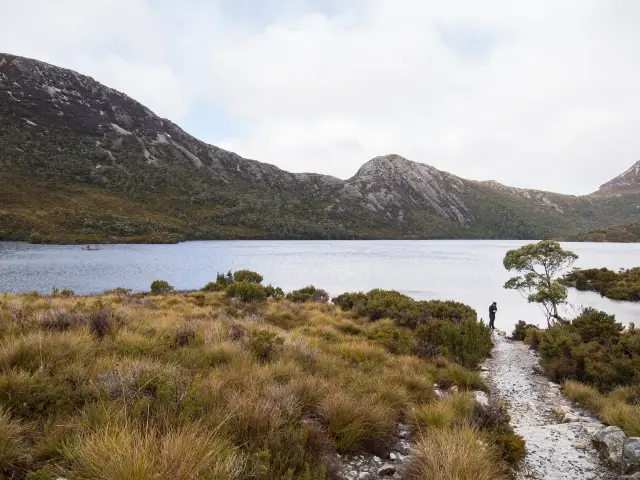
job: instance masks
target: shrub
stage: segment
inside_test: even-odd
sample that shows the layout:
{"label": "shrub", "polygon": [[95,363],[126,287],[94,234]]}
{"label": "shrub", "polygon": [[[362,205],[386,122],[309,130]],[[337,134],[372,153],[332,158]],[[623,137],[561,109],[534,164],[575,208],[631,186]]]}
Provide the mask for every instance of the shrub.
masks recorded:
{"label": "shrub", "polygon": [[90,330],[96,339],[100,341],[104,339],[107,336],[114,337],[120,327],[124,324],[124,317],[108,307],[98,306],[90,311],[87,316]]}
{"label": "shrub", "polygon": [[236,282],[226,287],[226,293],[228,297],[234,298],[238,298],[245,302],[261,302],[267,299],[267,295],[265,287],[259,284],[246,282]]}
{"label": "shrub", "polygon": [[512,340],[523,341],[525,340],[526,333],[529,328],[537,328],[536,326],[528,324],[524,321],[520,320],[516,325],[512,334],[511,337]]}
{"label": "shrub", "polygon": [[[409,354],[411,350],[413,342],[413,336],[408,329],[395,325],[392,320],[379,320],[372,325],[369,330],[367,335],[369,339],[385,347],[390,352],[396,354]],[[358,334],[358,328],[354,326],[351,329],[341,330],[351,334]]]}
{"label": "shrub", "polygon": [[271,360],[276,353],[280,350],[284,342],[283,339],[278,336],[274,333],[267,330],[258,330],[250,333],[250,347],[252,352],[258,360],[263,361]]}
{"label": "shrub", "polygon": [[619,386],[632,385],[640,382],[640,336],[633,328],[623,332],[621,325],[615,322],[613,316],[591,309],[587,309],[569,325],[555,325],[540,333],[539,350],[542,364],[548,376],[557,381],[561,382],[568,378],[591,384],[603,393]]}
{"label": "shrub", "polygon": [[150,289],[153,294],[166,294],[174,290],[174,287],[170,285],[167,281],[161,280],[154,280],[151,284]]}
{"label": "shrub", "polygon": [[343,310],[346,311],[351,310],[357,305],[364,305],[367,300],[367,295],[363,293],[359,292],[360,293],[344,293],[332,299],[332,302]]}
{"label": "shrub", "polygon": [[267,285],[265,288],[265,292],[267,296],[272,298],[275,300],[279,300],[285,297],[283,290],[279,287],[274,287],[271,285]]}
{"label": "shrub", "polygon": [[445,319],[457,324],[466,319],[478,319],[475,310],[461,303],[452,301],[416,301],[411,298],[396,291],[389,290],[373,289],[366,294],[360,293],[345,293],[334,298],[333,302],[344,310],[351,310],[357,315],[368,318],[373,321],[383,318],[390,318],[394,320],[400,325],[413,328],[432,319]]}
{"label": "shrub", "polygon": [[420,325],[415,332],[416,341],[415,352],[425,358],[430,358],[440,355],[447,357],[468,368],[476,368],[489,354],[493,346],[489,328],[475,319],[468,318],[463,320],[458,324],[454,324],[448,321],[436,320]]}
{"label": "shrub", "polygon": [[287,300],[298,303],[311,302],[324,303],[328,302],[329,298],[328,294],[325,290],[319,289],[313,286],[308,286],[301,289],[290,292],[286,295]]}
{"label": "shrub", "polygon": [[263,279],[262,275],[252,271],[248,270],[239,270],[233,273],[233,277],[235,282],[244,282],[260,284]]}
{"label": "shrub", "polygon": [[488,442],[485,436],[476,427],[462,426],[457,428],[430,430],[420,435],[412,452],[413,457],[408,469],[406,476],[409,480],[420,480],[434,478],[441,480],[498,480],[506,478],[506,470],[500,458],[500,451]]}
{"label": "shrub", "polygon": [[105,293],[108,295],[125,296],[130,296],[132,291],[133,290],[122,287],[116,287],[116,288],[108,290]]}
{"label": "shrub", "polygon": [[530,346],[531,349],[538,351],[541,339],[542,331],[537,327],[528,327],[525,333],[524,343]]}
{"label": "shrub", "polygon": [[87,318],[80,314],[64,309],[56,309],[54,308],[38,312],[35,317],[35,324],[41,328],[46,330],[62,332],[86,323]]}

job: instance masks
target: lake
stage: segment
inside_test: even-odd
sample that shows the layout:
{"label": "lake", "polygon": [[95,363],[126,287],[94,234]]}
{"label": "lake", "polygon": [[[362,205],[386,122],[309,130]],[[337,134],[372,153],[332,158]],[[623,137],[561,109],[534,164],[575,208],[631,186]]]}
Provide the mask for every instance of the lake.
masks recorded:
{"label": "lake", "polygon": [[[503,290],[502,286],[511,275],[503,268],[502,260],[506,252],[530,242],[518,241],[205,241],[187,242],[174,245],[101,245],[97,251],[85,251],[79,246],[33,245],[17,242],[0,242],[0,292],[20,292],[34,290],[48,294],[53,286],[72,289],[77,293],[98,293],[117,286],[139,291],[147,290],[154,279],[166,280],[177,289],[198,289],[215,279],[216,272],[246,268],[260,272],[265,278],[264,282],[280,286],[286,291],[312,284],[334,295],[347,291],[365,291],[375,288],[394,289],[418,299],[449,299],[464,302],[477,309],[480,316],[486,319],[488,307],[493,300],[498,303],[496,327],[510,331],[519,318],[541,326],[546,323],[539,307],[529,304],[516,292]],[[640,257],[640,244],[571,243],[564,246],[581,256],[575,266],[588,268],[605,266],[613,270],[638,266]],[[590,306],[615,314],[622,323],[640,322],[640,304],[614,302],[593,293],[570,290],[570,311],[575,311],[579,305]]]}

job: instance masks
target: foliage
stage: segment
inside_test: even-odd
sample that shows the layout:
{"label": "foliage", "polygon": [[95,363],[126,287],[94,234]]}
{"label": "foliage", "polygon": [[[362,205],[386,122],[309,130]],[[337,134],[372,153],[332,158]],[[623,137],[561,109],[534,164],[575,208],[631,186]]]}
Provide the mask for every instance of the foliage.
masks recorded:
{"label": "foliage", "polygon": [[286,298],[293,302],[300,303],[309,302],[324,303],[328,302],[329,298],[328,294],[325,290],[319,289],[313,286],[308,286],[301,289],[295,290],[291,292],[287,293]]}
{"label": "foliage", "polygon": [[267,361],[272,357],[283,344],[283,339],[279,337],[273,332],[266,330],[258,330],[251,333],[250,340],[250,344],[251,350],[260,361]]}
{"label": "foliage", "polygon": [[279,300],[285,297],[283,290],[279,287],[275,287],[271,285],[267,285],[265,288],[265,292],[267,296],[272,298],[275,300]]}
{"label": "foliage", "polygon": [[444,356],[468,368],[477,368],[480,362],[488,356],[493,346],[489,328],[483,323],[473,319],[466,319],[457,324],[444,320],[434,320],[419,326],[415,331],[416,342],[415,351],[424,358],[432,358],[438,355]]}
{"label": "foliage", "polygon": [[332,302],[345,311],[353,311],[357,316],[366,317],[373,321],[383,318],[389,318],[394,320],[400,325],[413,328],[430,319],[445,319],[457,324],[464,319],[477,319],[477,314],[472,308],[459,302],[434,300],[428,301],[417,301],[396,291],[374,289],[367,293],[345,293],[334,298]]}
{"label": "foliage", "polygon": [[512,340],[524,341],[525,339],[526,333],[529,328],[538,328],[534,325],[528,324],[524,321],[520,320],[516,325],[512,334],[511,337]]}
{"label": "foliage", "polygon": [[260,302],[266,300],[267,296],[265,287],[257,283],[243,282],[235,282],[226,287],[225,291],[228,297],[239,298],[243,301],[248,302]]}
{"label": "foliage", "polygon": [[575,288],[582,291],[592,291],[600,293],[600,295],[614,300],[631,301],[640,302],[640,267],[628,269],[622,269],[617,273],[606,268],[594,269],[576,269],[565,275],[561,281],[564,285]]}
{"label": "foliage", "polygon": [[[528,329],[526,340],[539,344],[538,348],[543,368],[549,377],[556,381],[562,381],[566,379],[573,379],[591,384],[601,391],[609,391],[617,386],[634,385],[640,382],[640,331],[633,328],[623,331],[622,325],[616,322],[614,316],[587,307],[572,323],[554,325],[545,330]],[[536,336],[534,341],[534,330]]]}
{"label": "foliage", "polygon": [[599,229],[567,236],[563,238],[563,240],[573,242],[602,242],[629,243],[640,242],[640,222],[625,224],[603,229]]}
{"label": "foliage", "polygon": [[257,284],[261,283],[263,279],[262,275],[252,271],[248,270],[239,270],[234,272],[233,277],[235,282],[240,282],[257,283]]}
{"label": "foliage", "polygon": [[524,294],[529,302],[540,304],[544,310],[549,324],[552,320],[561,321],[558,310],[558,306],[566,303],[568,289],[558,282],[557,276],[564,270],[569,269],[578,256],[572,252],[563,250],[559,243],[552,241],[542,241],[536,244],[529,244],[517,249],[508,251],[503,262],[505,269],[523,273],[523,275],[514,277],[505,283],[504,288],[516,290]]}
{"label": "foliage", "polygon": [[[486,388],[479,373],[445,359],[423,360],[412,353],[416,332],[389,318],[373,322],[327,304],[268,301],[260,305],[227,301],[223,292],[196,292],[192,294],[153,298],[150,294],[44,298],[30,295],[5,296],[0,304],[3,327],[0,343],[0,413],[0,458],[5,478],[85,478],[89,480],[108,478],[202,478],[276,480],[337,478],[334,453],[384,455],[394,438],[398,422],[428,404],[436,409],[441,400],[434,396],[434,382],[464,390]],[[450,404],[454,418],[471,418],[473,406],[472,395],[462,392]],[[489,429],[479,429],[478,436],[496,446],[497,462],[501,452]],[[232,284],[267,289],[261,285],[240,281]],[[455,420],[441,431],[458,428]]]}
{"label": "foliage", "polygon": [[166,281],[162,280],[154,280],[151,284],[150,288],[152,293],[157,294],[167,294],[175,289]]}

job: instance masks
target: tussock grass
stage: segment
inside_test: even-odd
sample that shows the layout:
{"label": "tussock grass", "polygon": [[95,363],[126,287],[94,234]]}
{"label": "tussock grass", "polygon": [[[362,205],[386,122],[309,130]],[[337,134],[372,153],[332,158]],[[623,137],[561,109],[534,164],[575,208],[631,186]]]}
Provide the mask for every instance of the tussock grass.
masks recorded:
{"label": "tussock grass", "polygon": [[170,478],[182,480],[197,478],[235,479],[239,477],[242,470],[242,464],[231,445],[217,433],[205,430],[194,424],[182,429],[174,430],[162,434],[152,430],[142,431],[126,426],[107,426],[82,436],[72,445],[67,446],[64,450],[65,457],[70,465],[70,477],[91,480],[127,480],[131,479],[148,480],[160,478]]}
{"label": "tussock grass", "polygon": [[0,408],[0,476],[18,467],[22,463],[21,459],[26,452],[26,446],[23,439],[24,428],[5,411]]}
{"label": "tussock grass", "polygon": [[123,290],[104,295],[66,298],[34,295],[0,295],[0,477],[19,478],[32,471],[34,477],[103,480],[172,478],[177,479],[325,479],[335,474],[336,452],[387,454],[398,422],[410,422],[418,431],[456,431],[469,420],[471,396],[462,392],[441,401],[434,397],[434,382],[467,390],[485,386],[477,373],[445,359],[426,360],[414,354],[414,332],[385,318],[374,322],[327,304],[268,300],[254,305],[228,297],[222,292],[171,293],[166,295],[133,295]]}
{"label": "tussock grass", "polygon": [[607,424],[620,427],[628,436],[640,436],[640,388],[635,386],[619,387],[606,395],[601,393],[593,387],[576,381],[566,380],[562,386],[567,396],[581,405],[591,409]]}
{"label": "tussock grass", "polygon": [[454,428],[448,428],[432,429],[421,434],[413,451],[413,459],[406,477],[410,480],[420,480],[433,478],[440,480],[498,480],[507,478],[503,464],[497,451],[475,427],[462,426]]}

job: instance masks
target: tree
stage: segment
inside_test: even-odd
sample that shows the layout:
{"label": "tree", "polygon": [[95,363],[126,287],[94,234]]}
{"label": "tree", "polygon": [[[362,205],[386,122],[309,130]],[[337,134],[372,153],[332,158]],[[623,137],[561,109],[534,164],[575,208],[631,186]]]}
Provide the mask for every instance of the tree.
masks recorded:
{"label": "tree", "polygon": [[504,288],[517,290],[531,303],[539,303],[546,314],[548,326],[554,321],[563,322],[558,312],[558,306],[567,303],[568,289],[557,280],[559,273],[570,268],[578,257],[575,253],[563,249],[558,242],[546,240],[535,244],[526,245],[518,249],[508,251],[503,262],[505,268],[509,271],[516,271],[523,274],[512,278],[505,283]]}
{"label": "tree", "polygon": [[174,287],[170,285],[167,281],[161,280],[154,280],[151,284],[150,289],[153,294],[166,294],[174,290]]}

